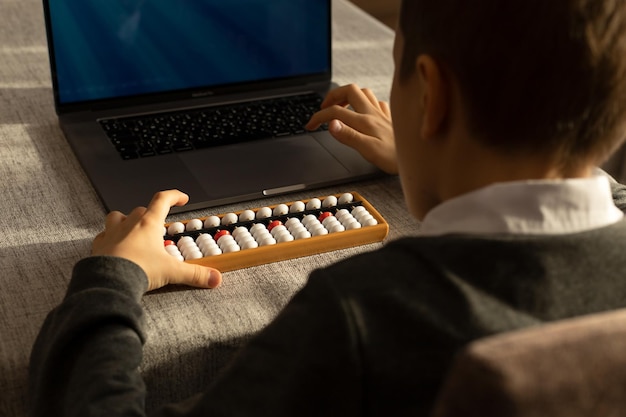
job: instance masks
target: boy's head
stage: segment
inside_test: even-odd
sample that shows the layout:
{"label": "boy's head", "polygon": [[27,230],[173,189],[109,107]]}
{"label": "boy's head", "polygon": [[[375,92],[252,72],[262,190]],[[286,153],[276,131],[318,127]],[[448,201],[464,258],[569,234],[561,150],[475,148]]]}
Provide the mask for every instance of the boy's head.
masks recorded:
{"label": "boy's head", "polygon": [[582,163],[600,164],[626,137],[626,0],[404,0],[401,7],[399,27],[403,40],[396,76],[400,85],[416,71],[417,58],[421,55],[429,55],[451,74],[456,80],[465,110],[469,133],[484,145],[501,152],[529,154],[550,153],[558,156],[559,163],[566,167]]}

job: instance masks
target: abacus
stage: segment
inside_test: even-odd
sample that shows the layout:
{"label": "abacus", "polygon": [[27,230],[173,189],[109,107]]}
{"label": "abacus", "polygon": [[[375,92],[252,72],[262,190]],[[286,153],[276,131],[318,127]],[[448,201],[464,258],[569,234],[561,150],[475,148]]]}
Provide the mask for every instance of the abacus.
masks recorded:
{"label": "abacus", "polygon": [[377,210],[357,192],[351,192],[229,213],[204,217],[166,224],[164,234],[165,250],[182,261],[210,266],[224,272],[244,268],[382,241],[388,234],[389,226]]}

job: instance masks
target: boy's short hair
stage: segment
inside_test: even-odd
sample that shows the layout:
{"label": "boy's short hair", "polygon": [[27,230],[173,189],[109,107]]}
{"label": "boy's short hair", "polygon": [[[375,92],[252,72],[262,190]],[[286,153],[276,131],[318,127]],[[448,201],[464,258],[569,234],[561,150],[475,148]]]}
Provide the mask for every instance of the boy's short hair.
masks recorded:
{"label": "boy's short hair", "polygon": [[539,152],[560,151],[562,165],[574,167],[577,162],[592,160],[598,164],[618,147],[626,135],[626,0],[403,0],[400,13],[400,26],[405,42],[400,69],[400,82],[415,71],[416,58],[421,54],[428,54],[440,62],[458,81],[468,113],[468,121],[473,134],[485,144],[506,151]]}

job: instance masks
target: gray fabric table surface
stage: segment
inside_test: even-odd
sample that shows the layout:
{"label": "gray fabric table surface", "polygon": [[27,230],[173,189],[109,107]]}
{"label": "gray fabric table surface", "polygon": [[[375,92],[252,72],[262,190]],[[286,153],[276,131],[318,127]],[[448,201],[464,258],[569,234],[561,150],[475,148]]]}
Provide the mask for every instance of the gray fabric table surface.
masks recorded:
{"label": "gray fabric table surface", "polygon": [[[0,225],[3,235],[0,248],[0,416],[22,416],[26,414],[25,396],[29,352],[44,317],[62,299],[74,262],[89,254],[92,238],[102,230],[105,211],[60,130],[54,111],[41,0],[0,0],[0,181],[2,191],[0,201]],[[375,244],[225,273],[223,287],[213,291],[172,288],[147,295],[143,302],[147,313],[148,337],[142,369],[149,388],[148,407],[158,402],[179,399],[205,387],[215,373],[241,344],[270,321],[306,280],[310,270],[363,251],[377,248],[381,244]],[[387,100],[393,69],[391,54],[393,35],[390,30],[344,0],[334,0],[334,80],[340,84],[354,82],[371,88],[382,99]],[[414,233],[418,224],[409,216],[403,203],[400,184],[396,176],[379,180],[359,183],[179,215],[169,220],[222,213],[352,190],[360,192],[377,208],[390,224],[390,234],[387,240]]]}

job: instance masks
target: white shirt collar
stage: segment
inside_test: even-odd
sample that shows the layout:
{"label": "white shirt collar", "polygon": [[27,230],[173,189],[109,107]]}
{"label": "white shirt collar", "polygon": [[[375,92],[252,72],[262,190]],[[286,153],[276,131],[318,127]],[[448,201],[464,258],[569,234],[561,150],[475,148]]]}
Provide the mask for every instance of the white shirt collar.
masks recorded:
{"label": "white shirt collar", "polygon": [[423,236],[434,236],[454,233],[469,234],[522,234],[545,235],[575,233],[611,225],[623,219],[623,213],[614,204],[608,177],[596,176],[589,178],[558,180],[538,180],[502,183],[494,184],[447,201],[432,209],[425,217],[420,226],[419,234]]}

